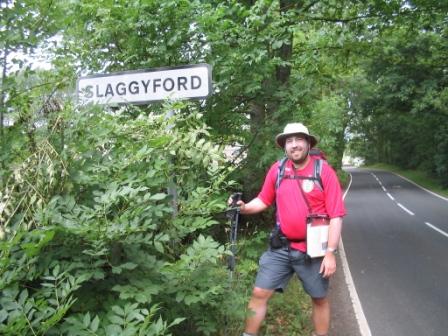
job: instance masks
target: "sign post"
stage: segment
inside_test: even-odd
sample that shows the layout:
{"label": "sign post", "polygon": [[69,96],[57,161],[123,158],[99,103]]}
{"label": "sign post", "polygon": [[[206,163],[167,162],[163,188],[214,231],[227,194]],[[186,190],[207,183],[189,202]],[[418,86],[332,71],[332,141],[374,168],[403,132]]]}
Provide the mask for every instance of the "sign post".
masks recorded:
{"label": "sign post", "polygon": [[196,64],[176,67],[129,71],[102,75],[95,75],[80,77],[77,82],[77,97],[78,103],[83,104],[91,103],[105,105],[117,105],[135,104],[140,105],[163,101],[167,99],[203,99],[210,95],[212,90],[211,73],[211,66],[207,64]]}

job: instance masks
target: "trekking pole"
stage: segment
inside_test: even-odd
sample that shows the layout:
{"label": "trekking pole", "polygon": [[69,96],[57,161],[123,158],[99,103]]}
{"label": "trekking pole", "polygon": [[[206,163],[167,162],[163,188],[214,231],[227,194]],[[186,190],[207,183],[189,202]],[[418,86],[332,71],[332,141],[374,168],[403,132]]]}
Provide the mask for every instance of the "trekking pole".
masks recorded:
{"label": "trekking pole", "polygon": [[227,215],[230,220],[231,227],[230,230],[230,248],[231,254],[228,258],[229,280],[232,281],[233,276],[233,272],[235,268],[236,263],[237,241],[237,235],[240,209],[237,205],[237,203],[242,197],[242,192],[237,192],[232,195],[232,202],[231,207],[227,213]]}

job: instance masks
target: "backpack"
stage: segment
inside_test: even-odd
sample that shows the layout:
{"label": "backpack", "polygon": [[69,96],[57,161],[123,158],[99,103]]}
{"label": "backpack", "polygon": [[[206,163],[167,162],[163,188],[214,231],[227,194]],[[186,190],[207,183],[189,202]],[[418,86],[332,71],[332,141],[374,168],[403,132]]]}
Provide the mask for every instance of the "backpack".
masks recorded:
{"label": "backpack", "polygon": [[[313,176],[310,177],[298,176],[293,177],[293,178],[313,180],[320,190],[323,191],[323,185],[321,177],[322,167],[323,161],[326,161],[326,157],[324,153],[320,149],[316,148],[312,148],[309,153],[309,155],[315,157],[313,172],[314,170]],[[279,161],[277,178],[276,180],[275,189],[277,190],[280,185],[281,181],[285,178],[285,167],[288,159],[289,158],[285,157],[280,160]],[[287,177],[290,178],[292,177]]]}

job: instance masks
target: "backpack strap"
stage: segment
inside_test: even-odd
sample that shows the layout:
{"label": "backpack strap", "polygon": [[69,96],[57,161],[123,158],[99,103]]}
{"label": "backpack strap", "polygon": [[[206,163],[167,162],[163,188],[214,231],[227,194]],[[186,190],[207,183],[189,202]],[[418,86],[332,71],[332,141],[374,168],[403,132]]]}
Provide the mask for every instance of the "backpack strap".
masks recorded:
{"label": "backpack strap", "polygon": [[313,177],[315,178],[315,182],[321,191],[323,191],[323,185],[321,177],[322,169],[323,164],[322,159],[316,159],[314,163],[314,173]]}
{"label": "backpack strap", "polygon": [[276,191],[277,190],[285,174],[285,168],[287,160],[287,157],[284,157],[279,161],[277,177],[275,187]]}
{"label": "backpack strap", "polygon": [[[322,159],[315,159],[314,164],[313,176],[311,177],[299,176],[291,176],[289,175],[285,178],[296,179],[304,179],[313,180],[321,191],[323,191],[323,185],[321,177],[323,163],[322,165]],[[275,187],[276,191],[279,187],[281,182],[285,176],[285,168],[287,160],[287,157],[285,157],[279,161],[277,177]]]}

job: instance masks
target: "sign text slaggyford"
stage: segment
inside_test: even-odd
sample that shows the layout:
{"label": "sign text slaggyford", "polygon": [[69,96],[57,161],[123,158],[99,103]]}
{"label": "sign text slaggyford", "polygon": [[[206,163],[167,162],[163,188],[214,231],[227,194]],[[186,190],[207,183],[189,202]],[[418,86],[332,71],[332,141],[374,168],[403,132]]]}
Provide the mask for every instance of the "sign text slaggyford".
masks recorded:
{"label": "sign text slaggyford", "polygon": [[104,75],[95,75],[78,78],[77,85],[78,102],[84,104],[88,103],[103,104],[141,104],[168,99],[181,99],[204,98],[211,94],[211,67],[207,64],[199,64],[179,67],[136,71],[123,72]]}

